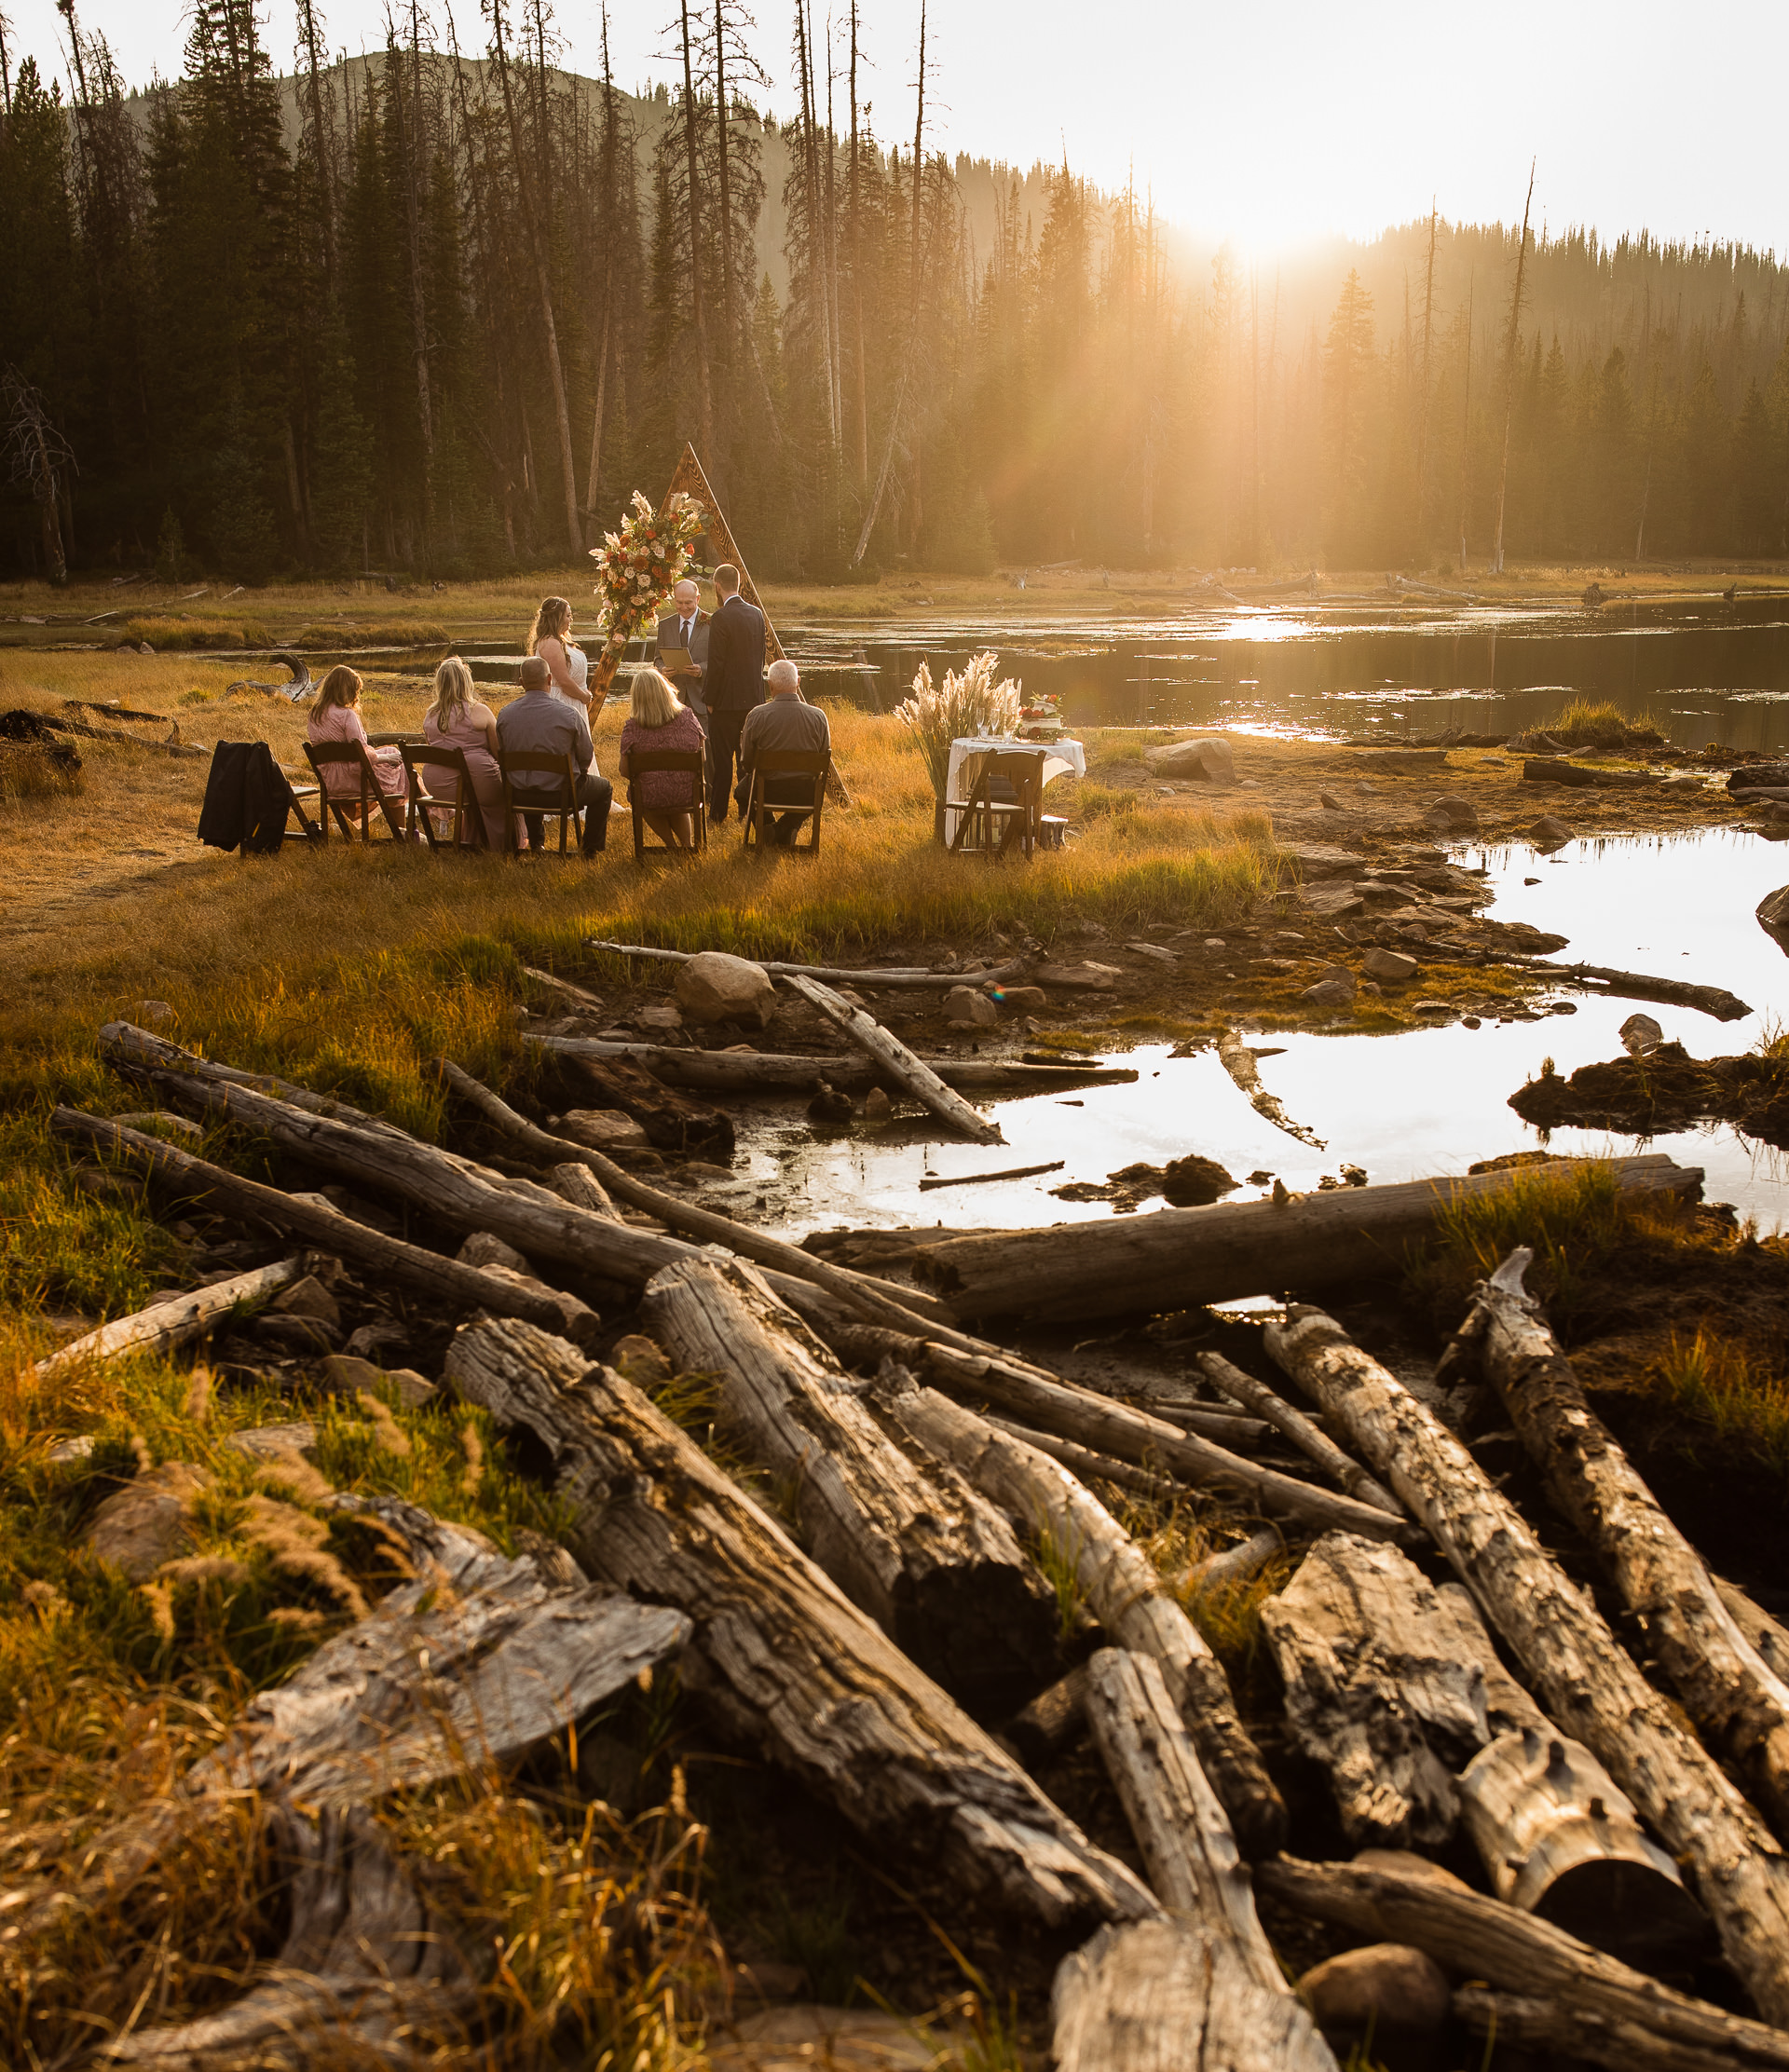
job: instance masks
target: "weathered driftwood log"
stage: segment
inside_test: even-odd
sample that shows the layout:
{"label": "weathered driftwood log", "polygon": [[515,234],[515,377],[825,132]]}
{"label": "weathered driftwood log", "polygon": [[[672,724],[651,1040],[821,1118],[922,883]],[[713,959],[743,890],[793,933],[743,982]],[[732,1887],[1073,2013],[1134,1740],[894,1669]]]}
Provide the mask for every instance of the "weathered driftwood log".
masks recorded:
{"label": "weathered driftwood log", "polygon": [[564,1200],[614,1220],[622,1220],[611,1198],[593,1170],[584,1165],[567,1162],[549,1168],[546,1174],[547,1185]]}
{"label": "weathered driftwood log", "polygon": [[1402,1538],[1412,1534],[1410,1524],[1353,1498],[1319,1490],[1280,1472],[1244,1460],[1198,1435],[1005,1358],[960,1352],[953,1346],[928,1341],[894,1355],[923,1370],[945,1391],[960,1398],[992,1402],[1018,1421],[1042,1427],[1099,1451],[1129,1459],[1194,1484],[1227,1489],[1245,1494],[1272,1515],[1297,1519],[1321,1528],[1337,1526],[1371,1536]]}
{"label": "weathered driftwood log", "polygon": [[[621,1057],[635,1059],[667,1082],[694,1088],[751,1094],[812,1093],[822,1076],[840,1091],[859,1092],[877,1086],[900,1084],[871,1059],[843,1052],[830,1056],[723,1050],[717,1051],[590,1038],[524,1035],[524,1043],[550,1053],[599,1059]],[[1060,1064],[983,1058],[932,1057],[921,1060],[948,1085],[963,1093],[1041,1093],[1068,1087],[1136,1082],[1136,1069],[1064,1061]]]}
{"label": "weathered driftwood log", "polygon": [[569,1541],[585,1568],[641,1600],[674,1604],[696,1624],[681,1673],[729,1725],[792,1772],[863,1833],[932,1866],[949,1888],[1050,1925],[1143,1917],[1155,1902],[1126,1868],[1089,1843],[998,1747],[801,1553],[787,1534],[630,1384],[535,1328],[489,1320],[461,1329],[447,1356],[448,1383],[506,1424],[531,1431],[562,1465],[561,1492],[575,1508]]}
{"label": "weathered driftwood log", "polygon": [[1105,1454],[992,1414],[985,1415],[990,1427],[1027,1443],[1070,1470],[1083,1481],[1103,1480],[1113,1486],[1159,1500],[1170,1501],[1181,1493],[1181,1487],[1171,1477],[1156,1474]]}
{"label": "weathered driftwood log", "polygon": [[1031,1766],[1056,1754],[1076,1738],[1086,1727],[1086,1707],[1088,1675],[1087,1665],[1083,1662],[1037,1695],[1007,1724],[1006,1736]]}
{"label": "weathered driftwood log", "polygon": [[1724,1022],[1742,1018],[1754,1011],[1727,989],[1578,963],[1563,965],[1546,957],[1526,955],[1484,946],[1431,940],[1411,942],[1412,953],[1451,960],[1460,957],[1547,973],[1553,983],[1595,994],[1687,1006]]}
{"label": "weathered driftwood log", "polygon": [[[239,1217],[253,1220],[353,1262],[360,1271],[451,1308],[487,1308],[495,1314],[518,1315],[547,1329],[564,1329],[564,1315],[550,1294],[387,1235],[311,1198],[298,1199],[281,1191],[244,1178],[147,1135],[65,1108],[55,1110],[51,1126],[66,1134],[82,1136],[150,1177]],[[231,1282],[198,1292],[211,1297]]]}
{"label": "weathered driftwood log", "polygon": [[1777,1675],[1789,1679],[1789,1630],[1774,1620],[1741,1589],[1722,1578],[1714,1579],[1722,1602],[1756,1654]]}
{"label": "weathered driftwood log", "polygon": [[573,1055],[564,1060],[565,1070],[583,1084],[588,1097],[579,1104],[621,1111],[641,1125],[650,1145],[676,1155],[697,1155],[724,1162],[731,1160],[736,1143],[733,1119],[722,1110],[657,1077],[638,1061],[625,1058],[601,1059]]}
{"label": "weathered driftwood log", "polygon": [[1308,1418],[1266,1385],[1216,1352],[1204,1352],[1195,1356],[1202,1372],[1212,1384],[1264,1419],[1302,1451],[1348,1494],[1392,1516],[1403,1517],[1402,1506],[1368,1472],[1350,1458]]}
{"label": "weathered driftwood log", "polygon": [[35,1363],[37,1376],[48,1379],[90,1363],[103,1362],[135,1350],[168,1350],[202,1337],[239,1307],[264,1302],[300,1277],[306,1269],[299,1259],[288,1259],[160,1302],[107,1324],[77,1339]]}
{"label": "weathered driftwood log", "polygon": [[[1284,1203],[1220,1204],[1025,1232],[998,1232],[919,1247],[914,1255],[915,1272],[947,1297],[960,1315],[1080,1319],[1187,1307],[1254,1295],[1355,1283],[1398,1272],[1407,1247],[1427,1240],[1448,1205],[1494,1194],[1511,1183],[1508,1172],[1318,1193]],[[1701,1169],[1680,1167],[1662,1153],[1612,1161],[1623,1192],[1699,1194]]]}
{"label": "weathered driftwood log", "polygon": [[713,1373],[718,1380],[720,1422],[750,1456],[791,1487],[803,1543],[818,1566],[924,1670],[954,1692],[980,1700],[998,1691],[1033,1689],[1055,1659],[1055,1599],[1001,1513],[950,1465],[929,1461],[921,1466],[887,1437],[835,1359],[747,1264],[697,1259],[667,1269],[649,1282],[641,1304],[641,1322],[681,1371]]}
{"label": "weathered driftwood log", "polygon": [[1245,1539],[1190,1566],[1177,1586],[1198,1599],[1250,1579],[1284,1549],[1284,1538],[1278,1528],[1269,1525]]}
{"label": "weathered driftwood log", "polygon": [[[966,982],[982,984],[1004,981],[1021,975],[1027,967],[1021,959],[986,969],[938,971],[918,966],[879,970],[848,968],[760,961],[760,968],[773,977],[803,976],[834,985],[881,987],[891,988],[943,988]],[[650,947],[593,938],[586,943],[589,948],[641,960],[676,963],[690,962],[697,953]]]}
{"label": "weathered driftwood log", "polygon": [[1351,1845],[1439,1847],[1452,1835],[1461,1812],[1500,1898],[1565,1925],[1629,1956],[1701,1941],[1708,1924],[1684,1890],[1674,1863],[1645,1837],[1628,1800],[1590,1751],[1560,1735],[1502,1666],[1468,1597],[1456,1584],[1436,1589],[1400,1549],[1332,1533],[1313,1547],[1289,1586],[1262,1607],[1263,1625],[1286,1686],[1288,1717],[1299,1747],[1327,1770]]}
{"label": "weathered driftwood log", "polygon": [[[881,1317],[899,1314],[909,1318],[916,1308],[927,1316],[949,1318],[943,1305],[921,1291],[896,1287],[849,1268],[834,1266],[796,1247],[645,1183],[602,1153],[554,1137],[529,1122],[451,1059],[437,1061],[449,1085],[509,1137],[538,1158],[583,1166],[605,1184],[605,1192],[706,1243],[718,1243],[760,1265],[812,1283],[853,1305],[870,1304],[867,1314]],[[564,1193],[557,1178],[565,1166],[554,1166],[551,1175],[556,1190]]]}
{"label": "weathered driftwood log", "polygon": [[846,1002],[823,982],[799,975],[787,975],[784,980],[884,1071],[956,1133],[981,1144],[1004,1143],[1004,1135],[867,1012]]}
{"label": "weathered driftwood log", "polygon": [[1714,1920],[1726,1955],[1768,2020],[1789,2022],[1789,1862],[1760,1819],[1685,1725],[1675,1707],[1652,1689],[1592,1604],[1556,1567],[1516,1509],[1491,1483],[1468,1450],[1394,1376],[1350,1342],[1333,1320],[1315,1310],[1295,1310],[1287,1324],[1268,1324],[1264,1338],[1271,1356],[1312,1395],[1427,1530],[1515,1655],[1556,1723],[1598,1755],[1696,1885],[1698,1895]]}
{"label": "weathered driftwood log", "polygon": [[1692,1719],[1737,1765],[1781,1835],[1789,1836],[1789,1684],[1764,1661],[1729,1612],[1705,1565],[1587,1401],[1568,1360],[1521,1284],[1533,1254],[1523,1247],[1482,1285],[1460,1337],[1475,1347],[1555,1502],[1596,1549],[1630,1606],[1644,1623],[1652,1646]]}
{"label": "weathered driftwood log", "polygon": [[1285,1806],[1239,1718],[1223,1668],[1140,1547],[1099,1501],[1059,1465],[932,1389],[921,1387],[892,1365],[884,1369],[874,1397],[885,1416],[912,1442],[953,1465],[1013,1518],[1053,1542],[1058,1559],[1070,1563],[1095,1615],[1114,1642],[1160,1662],[1169,1690],[1194,1734],[1200,1756],[1247,1854],[1253,1857],[1278,1847],[1285,1834]]}
{"label": "weathered driftwood log", "polygon": [[1614,2058],[1592,2052],[1592,2061],[1627,2072],[1631,2066],[1663,2072],[1789,2072],[1789,2034],[1681,1994],[1555,1927],[1477,1892],[1429,1866],[1419,1872],[1383,1862],[1317,1863],[1283,1857],[1254,1867],[1254,1887],[1276,1902],[1367,1938],[1406,1943],[1423,1950],[1459,1977],[1489,1980],[1495,1987],[1582,2010],[1630,2039],[1632,2055]]}
{"label": "weathered driftwood log", "polygon": [[1256,1056],[1235,1029],[1224,1029],[1216,1046],[1221,1062],[1236,1086],[1248,1096],[1254,1110],[1276,1127],[1310,1147],[1323,1150],[1325,1142],[1289,1115],[1278,1098],[1268,1092],[1260,1081]]}
{"label": "weathered driftwood log", "polygon": [[28,1940],[65,1908],[115,1901],[131,1888],[184,1831],[215,1817],[244,1793],[281,1794],[307,1806],[337,1809],[444,1779],[473,1765],[512,1762],[684,1645],[690,1622],[674,1610],[634,1602],[612,1589],[546,1574],[534,1560],[501,1556],[482,1535],[393,1499],[337,1498],[335,1508],[374,1519],[406,1547],[417,1579],[395,1588],[368,1615],[321,1645],[291,1681],[251,1700],[223,1742],[186,1771],[172,1797],[142,1807],[92,1844],[82,1880],[68,1892],[7,1895],[5,1940]]}
{"label": "weathered driftwood log", "polygon": [[1251,1887],[1229,1820],[1204,1772],[1155,1656],[1109,1646],[1090,1657],[1085,1700],[1088,1728],[1121,1800],[1156,1896],[1171,1913],[1195,1915],[1207,1929],[1230,1940],[1256,1983],[1272,1991],[1286,1991],[1285,1979],[1257,1916]]}
{"label": "weathered driftwood log", "polygon": [[1725,2051],[1698,2048],[1664,2038],[1633,2019],[1618,2019],[1582,2007],[1570,1998],[1544,1999],[1469,1984],[1457,1987],[1452,1997],[1452,2012],[1462,2024],[1498,2047],[1549,2064],[1605,2065],[1613,2072],[1729,2072],[1759,2062],[1752,2057],[1736,2058]]}
{"label": "weathered driftwood log", "polygon": [[134,2031],[108,2044],[102,2054],[105,2063],[188,2068],[291,2067],[296,2072],[327,2061],[412,2062],[422,2040],[458,2041],[472,2021],[477,1998],[475,1975],[448,1922],[426,1902],[376,1823],[363,1808],[324,1813],[315,1823],[276,1799],[269,1819],[290,1898],[287,1938],[264,1977],[238,2001],[190,2022]]}
{"label": "weathered driftwood log", "polygon": [[1053,2052],[1057,2072],[1185,2072],[1191,2066],[1213,2072],[1334,2072],[1335,2059],[1303,2005],[1289,1993],[1262,1984],[1232,1940],[1193,1919],[1165,1918],[1102,1929],[1058,1966],[1052,1993]]}
{"label": "weathered driftwood log", "polygon": [[524,977],[558,997],[568,1007],[580,1013],[601,1016],[607,1013],[606,1003],[598,997],[574,983],[538,968],[525,964],[521,967]]}

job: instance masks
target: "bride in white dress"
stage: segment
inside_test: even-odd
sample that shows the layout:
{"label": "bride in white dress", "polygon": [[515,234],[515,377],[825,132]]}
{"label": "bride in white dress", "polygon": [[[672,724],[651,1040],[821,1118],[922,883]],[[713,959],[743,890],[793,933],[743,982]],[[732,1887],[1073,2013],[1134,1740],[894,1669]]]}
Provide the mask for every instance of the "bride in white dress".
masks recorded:
{"label": "bride in white dress", "polygon": [[530,655],[538,653],[547,663],[553,681],[552,697],[590,716],[593,700],[588,685],[588,660],[583,650],[569,641],[572,613],[568,600],[551,595],[540,604],[528,635],[526,651]]}

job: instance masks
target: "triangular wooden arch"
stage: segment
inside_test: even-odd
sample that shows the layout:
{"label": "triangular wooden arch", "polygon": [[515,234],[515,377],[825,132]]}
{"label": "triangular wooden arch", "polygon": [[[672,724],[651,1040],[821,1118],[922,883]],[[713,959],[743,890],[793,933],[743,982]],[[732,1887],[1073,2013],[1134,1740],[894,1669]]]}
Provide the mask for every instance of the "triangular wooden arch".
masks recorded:
{"label": "triangular wooden arch", "polygon": [[702,504],[706,514],[706,531],[717,561],[730,561],[740,572],[742,595],[764,613],[767,637],[767,661],[782,659],[785,652],[745,563],[732,537],[692,444],[687,443],[660,509],[663,511],[672,497],[682,491]]}

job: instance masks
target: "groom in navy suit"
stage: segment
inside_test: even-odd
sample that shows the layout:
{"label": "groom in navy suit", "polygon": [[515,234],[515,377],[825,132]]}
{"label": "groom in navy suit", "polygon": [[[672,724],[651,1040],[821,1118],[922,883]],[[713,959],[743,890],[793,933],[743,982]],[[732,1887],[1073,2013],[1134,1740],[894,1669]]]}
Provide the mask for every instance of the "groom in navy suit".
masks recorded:
{"label": "groom in navy suit", "polygon": [[741,734],[750,710],[765,702],[764,670],[768,629],[763,613],[740,596],[738,568],[725,562],[715,569],[714,583],[720,603],[708,626],[708,654],[704,678],[704,696],[708,710],[708,807],[714,824],[724,822],[732,788]]}

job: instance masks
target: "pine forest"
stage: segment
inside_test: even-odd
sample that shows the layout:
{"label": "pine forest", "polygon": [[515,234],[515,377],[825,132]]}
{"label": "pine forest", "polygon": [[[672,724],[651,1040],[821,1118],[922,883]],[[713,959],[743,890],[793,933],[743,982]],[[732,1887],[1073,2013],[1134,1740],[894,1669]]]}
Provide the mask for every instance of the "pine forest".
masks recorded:
{"label": "pine forest", "polygon": [[[1269,265],[1197,245],[1137,191],[1100,193],[1066,162],[1024,172],[930,148],[925,90],[892,89],[901,133],[873,126],[855,9],[826,25],[798,0],[778,93],[798,106],[785,122],[760,113],[772,86],[739,0],[680,7],[667,28],[665,84],[637,97],[614,83],[603,50],[568,51],[545,0],[484,0],[474,50],[400,8],[379,56],[331,56],[323,17],[304,0],[292,73],[280,75],[252,0],[196,0],[177,80],[133,92],[69,4],[69,77],[6,59],[0,150],[0,351],[8,457],[0,556],[16,574],[143,567],[266,579],[363,571],[448,580],[581,556],[639,486],[659,495],[686,441],[693,441],[758,574],[816,582],[861,580],[897,565],[974,573],[1076,559],[1094,566],[1459,568],[1492,557],[1627,561],[1777,556],[1789,550],[1789,273],[1750,248],[1422,220]],[[927,75],[915,53],[879,52],[881,81]]]}

